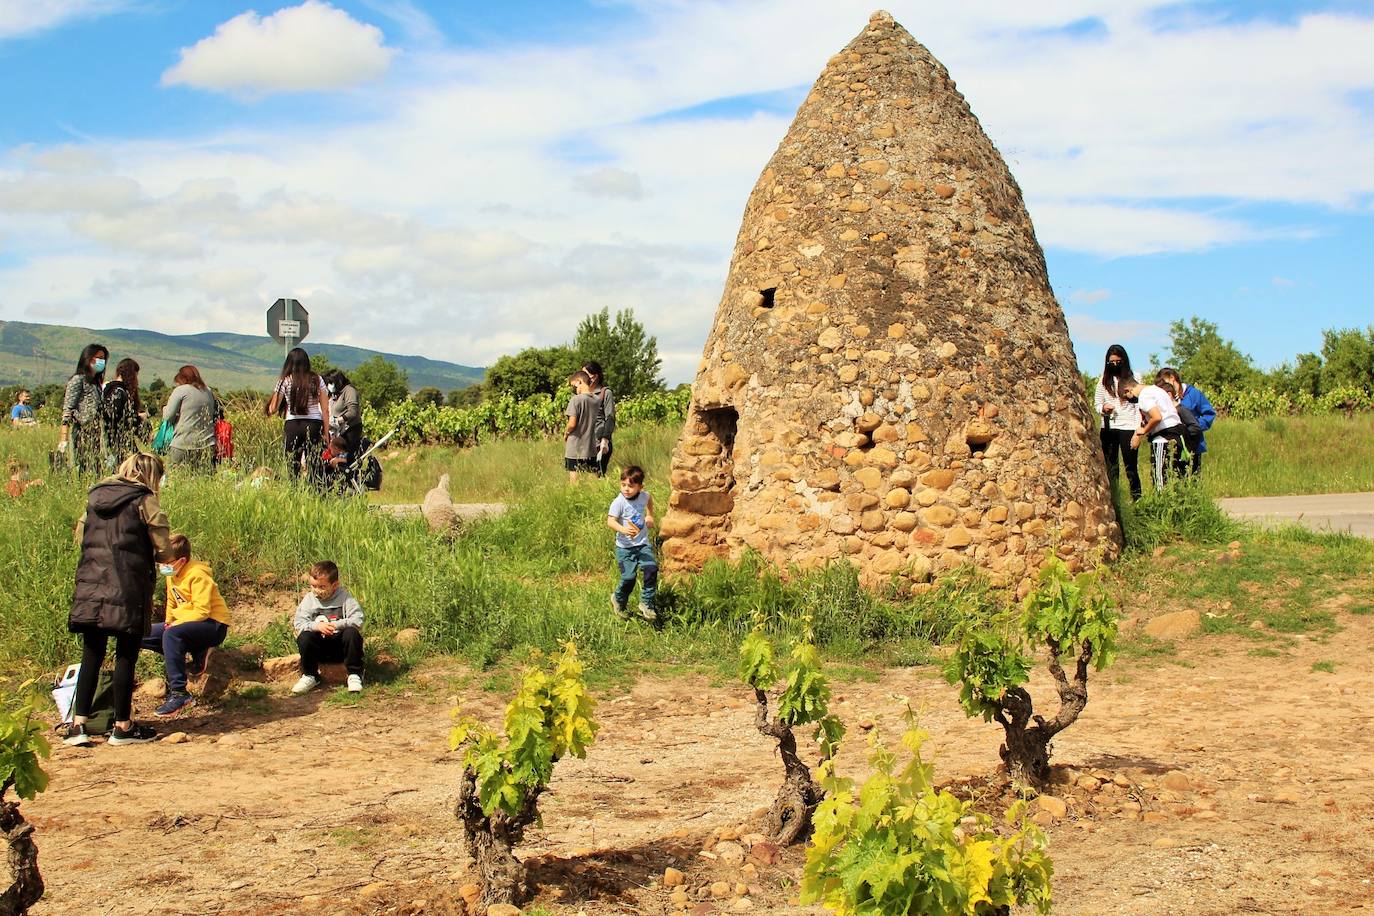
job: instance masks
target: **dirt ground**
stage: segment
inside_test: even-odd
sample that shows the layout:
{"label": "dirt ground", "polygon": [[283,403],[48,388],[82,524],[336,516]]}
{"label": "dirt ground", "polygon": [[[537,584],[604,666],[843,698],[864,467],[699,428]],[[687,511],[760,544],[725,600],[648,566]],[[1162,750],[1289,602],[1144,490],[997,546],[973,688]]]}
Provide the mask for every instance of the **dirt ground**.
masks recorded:
{"label": "dirt ground", "polygon": [[[22,810],[35,825],[49,893],[34,913],[460,913],[459,887],[471,880],[451,809],[459,768],[446,743],[455,671],[436,665],[414,672],[400,687],[376,687],[356,706],[320,694],[289,698],[285,681],[259,699],[199,709],[162,727],[187,733],[189,741],[120,748],[55,748],[50,789]],[[1090,789],[1060,787],[1069,811],[1050,825],[1056,912],[1091,914],[1335,913],[1374,908],[1374,712],[1365,701],[1374,691],[1374,616],[1339,615],[1341,630],[1324,642],[1301,637],[1280,657],[1255,657],[1250,642],[1230,637],[1195,637],[1167,656],[1124,658],[1093,682],[1086,714],[1057,741],[1055,761]],[[540,895],[533,904],[558,914],[677,913],[661,880],[667,865],[683,870],[695,912],[818,912],[794,904],[803,852],[788,849],[779,863],[738,859],[782,774],[769,742],[753,730],[744,691],[698,677],[641,679],[631,691],[599,697],[600,734],[587,759],[560,762],[543,805],[544,819],[519,852],[531,864]],[[838,711],[852,726],[869,716],[895,741],[903,695],[921,710],[941,778],[977,776],[995,767],[1000,729],[962,716],[952,690],[929,668],[908,668],[837,686]],[[495,717],[504,698],[473,689],[463,700],[469,711]],[[853,741],[840,768],[857,776],[865,742]],[[726,897],[697,903],[712,882],[724,881]],[[1046,679],[1035,680],[1036,698],[1050,697]],[[1312,670],[1322,660],[1335,660],[1335,673]]]}

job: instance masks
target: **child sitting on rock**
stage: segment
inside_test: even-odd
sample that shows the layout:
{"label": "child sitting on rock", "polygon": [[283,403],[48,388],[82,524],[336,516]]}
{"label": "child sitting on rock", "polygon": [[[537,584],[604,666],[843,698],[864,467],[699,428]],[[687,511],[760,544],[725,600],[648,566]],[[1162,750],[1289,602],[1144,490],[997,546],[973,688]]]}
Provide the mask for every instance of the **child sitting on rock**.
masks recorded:
{"label": "child sitting on rock", "polygon": [[210,651],[225,641],[230,621],[229,610],[213,579],[210,567],[191,558],[191,544],[184,534],[176,533],[169,538],[170,561],[158,564],[158,571],[167,578],[165,623],[153,624],[141,647],[163,654],[167,686],[166,701],[154,711],[158,717],[171,716],[195,703],[195,698],[188,692],[188,676],[197,677],[207,669]]}
{"label": "child sitting on rock", "polygon": [[310,589],[299,604],[293,623],[300,656],[301,677],[292,688],[292,693],[298,695],[306,694],[320,684],[319,663],[324,662],[345,662],[348,692],[361,692],[364,666],[363,635],[363,610],[357,601],[339,582],[339,568],[333,561],[316,562],[309,570]]}

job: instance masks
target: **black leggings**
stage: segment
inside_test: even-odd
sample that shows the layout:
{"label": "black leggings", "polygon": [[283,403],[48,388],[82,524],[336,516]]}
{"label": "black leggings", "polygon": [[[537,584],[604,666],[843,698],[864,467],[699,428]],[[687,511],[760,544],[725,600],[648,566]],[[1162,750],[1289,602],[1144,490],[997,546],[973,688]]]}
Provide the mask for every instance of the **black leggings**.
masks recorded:
{"label": "black leggings", "polygon": [[135,664],[142,640],[138,635],[108,633],[101,631],[82,631],[83,653],[76,689],[73,715],[83,718],[89,716],[100,672],[106,655],[108,639],[113,636],[115,640],[115,661],[113,679],[113,697],[115,722],[129,721],[131,714]]}
{"label": "black leggings", "polygon": [[1110,479],[1115,479],[1118,474],[1118,456],[1124,465],[1132,499],[1139,499],[1142,491],[1138,465],[1138,448],[1132,448],[1130,444],[1134,431],[1121,429],[1103,428],[1100,432],[1101,442]]}
{"label": "black leggings", "polygon": [[322,436],[322,419],[292,419],[284,422],[284,449],[288,458],[291,477],[295,478],[299,476],[301,469],[301,460],[304,455],[306,468],[312,480],[319,476],[320,457]]}

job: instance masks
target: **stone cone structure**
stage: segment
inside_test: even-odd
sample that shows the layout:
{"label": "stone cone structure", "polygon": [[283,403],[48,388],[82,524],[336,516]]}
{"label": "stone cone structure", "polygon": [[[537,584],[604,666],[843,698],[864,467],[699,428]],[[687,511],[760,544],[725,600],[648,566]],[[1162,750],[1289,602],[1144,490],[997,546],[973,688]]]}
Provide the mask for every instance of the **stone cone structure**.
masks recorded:
{"label": "stone cone structure", "polygon": [[1120,540],[1099,445],[1063,317],[1017,184],[942,65],[885,12],[878,12],[855,40],[828,63],[749,198],[724,291],[697,375],[688,420],[673,455],[671,504],[662,524],[664,564],[681,570],[752,548],[782,565],[815,566],[847,556],[870,585],[900,574],[916,581],[971,561],[1002,584],[1025,587],[1051,548],[1075,567],[1116,556]]}

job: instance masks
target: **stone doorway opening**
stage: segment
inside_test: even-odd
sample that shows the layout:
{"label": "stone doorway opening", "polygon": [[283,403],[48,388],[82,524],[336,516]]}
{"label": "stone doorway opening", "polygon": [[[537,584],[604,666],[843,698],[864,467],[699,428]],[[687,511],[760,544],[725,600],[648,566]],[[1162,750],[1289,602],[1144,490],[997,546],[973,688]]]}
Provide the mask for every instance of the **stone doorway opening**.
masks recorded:
{"label": "stone doorway opening", "polygon": [[737,432],[739,413],[734,407],[724,406],[712,408],[700,408],[700,417],[707,430],[707,435],[720,444],[722,455],[722,464],[729,464],[732,460],[732,453]]}

